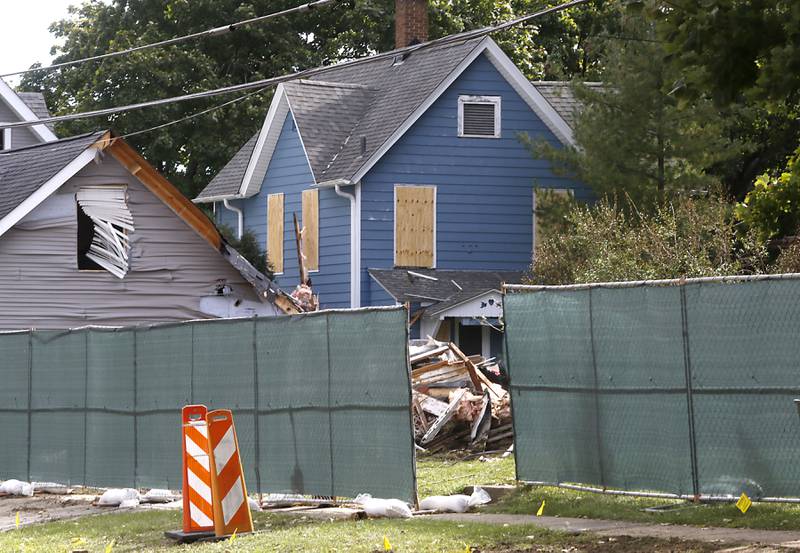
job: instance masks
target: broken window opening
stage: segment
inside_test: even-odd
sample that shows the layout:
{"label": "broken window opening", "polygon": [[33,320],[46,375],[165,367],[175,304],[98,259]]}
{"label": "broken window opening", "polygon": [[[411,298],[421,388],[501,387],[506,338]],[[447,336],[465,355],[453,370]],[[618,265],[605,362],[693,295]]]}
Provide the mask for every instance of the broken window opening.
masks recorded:
{"label": "broken window opening", "polygon": [[83,270],[106,270],[120,279],[124,278],[129,269],[129,259],[130,245],[128,233],[134,231],[133,218],[128,207],[127,191],[125,187],[87,187],[79,190],[76,196],[78,207],[78,269]]}

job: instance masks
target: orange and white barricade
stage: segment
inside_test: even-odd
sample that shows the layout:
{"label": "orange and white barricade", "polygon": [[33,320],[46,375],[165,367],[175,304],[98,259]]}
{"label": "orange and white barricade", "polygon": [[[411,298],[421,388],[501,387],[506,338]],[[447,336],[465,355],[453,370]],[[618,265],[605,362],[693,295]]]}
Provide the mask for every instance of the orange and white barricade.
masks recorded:
{"label": "orange and white barricade", "polygon": [[253,522],[248,500],[236,433],[231,410],[216,410],[207,413],[206,417],[211,454],[210,459],[214,528],[216,536],[226,536],[235,533],[239,534],[253,531]]}
{"label": "orange and white barricade", "polygon": [[209,532],[214,530],[214,518],[212,492],[212,486],[207,419],[207,408],[203,405],[189,405],[182,408],[183,453],[183,533]]}

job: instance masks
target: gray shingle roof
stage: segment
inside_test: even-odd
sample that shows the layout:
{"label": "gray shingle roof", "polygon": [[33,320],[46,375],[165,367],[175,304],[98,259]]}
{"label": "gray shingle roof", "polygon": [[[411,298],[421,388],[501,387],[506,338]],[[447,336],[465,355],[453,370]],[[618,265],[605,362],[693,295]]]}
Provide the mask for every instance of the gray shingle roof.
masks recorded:
{"label": "gray shingle roof", "polygon": [[333,83],[325,81],[303,80],[287,83],[285,87],[298,129],[302,137],[313,173],[318,180],[324,175],[331,165],[339,156],[340,152],[352,138],[351,133],[367,111],[376,93],[375,89],[356,84]]}
{"label": "gray shingle roof", "polygon": [[[434,314],[492,290],[499,290],[503,283],[520,283],[523,276],[521,271],[450,270],[427,269],[368,269],[369,274],[397,301],[401,303],[409,302],[413,303],[428,302],[436,303],[431,309]],[[422,274],[438,280],[433,280],[416,276],[412,273]]]}
{"label": "gray shingle roof", "polygon": [[[39,92],[17,92],[17,94],[22,101],[28,106],[38,119],[49,118],[51,115],[45,101],[43,94]],[[45,124],[51,131],[55,131],[52,124]]]}
{"label": "gray shingle roof", "polygon": [[238,194],[240,186],[259,136],[260,132],[256,132],[241,148],[234,156],[212,180],[198,196],[199,199],[233,195]]}
{"label": "gray shingle roof", "polygon": [[[575,98],[570,81],[531,81],[532,84],[570,127],[574,128],[577,115],[581,107],[581,103]],[[591,87],[602,87],[602,83],[592,82],[587,82],[583,85]]]}
{"label": "gray shingle roof", "polygon": [[[483,39],[478,38],[460,43],[433,47],[414,52],[400,63],[388,58],[328,70],[308,80],[295,80],[284,84],[294,116],[310,161],[315,178],[319,182],[341,179],[350,179],[360,168],[410,116],[437,87],[468,55]],[[199,195],[198,199],[237,194],[253,148],[248,142]],[[247,158],[242,168],[241,158]]]}
{"label": "gray shingle roof", "polygon": [[28,197],[102,136],[105,131],[97,132],[27,147],[0,152],[0,219],[4,218]]}

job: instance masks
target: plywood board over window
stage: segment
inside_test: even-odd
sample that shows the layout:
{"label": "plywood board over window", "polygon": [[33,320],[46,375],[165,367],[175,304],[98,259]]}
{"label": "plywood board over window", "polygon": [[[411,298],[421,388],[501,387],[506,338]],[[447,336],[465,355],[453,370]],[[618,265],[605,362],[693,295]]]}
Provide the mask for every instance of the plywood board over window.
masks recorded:
{"label": "plywood board over window", "polygon": [[319,194],[317,189],[302,191],[302,198],[303,252],[305,259],[305,264],[308,271],[319,271]]}
{"label": "plywood board over window", "polygon": [[267,257],[272,269],[274,273],[278,274],[283,273],[284,267],[284,193],[268,194],[267,217],[267,223],[268,227],[267,236]]}
{"label": "plywood board over window", "polygon": [[432,186],[403,186],[397,185],[395,189],[395,266],[433,268],[435,263],[435,207],[436,188]]}

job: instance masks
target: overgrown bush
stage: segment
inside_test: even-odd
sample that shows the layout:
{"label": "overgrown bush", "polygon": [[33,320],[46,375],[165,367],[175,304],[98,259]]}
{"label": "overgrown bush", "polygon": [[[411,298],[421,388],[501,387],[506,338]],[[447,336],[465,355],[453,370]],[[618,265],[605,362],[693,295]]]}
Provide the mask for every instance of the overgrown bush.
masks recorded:
{"label": "overgrown bush", "polygon": [[574,205],[565,216],[563,231],[549,234],[536,249],[530,282],[542,284],[561,284],[726,275],[756,273],[766,270],[767,251],[750,233],[743,235],[737,233],[731,205],[721,197],[695,198],[683,197],[647,212],[640,212],[632,205],[621,206],[607,201],[600,201],[593,205]]}

